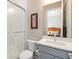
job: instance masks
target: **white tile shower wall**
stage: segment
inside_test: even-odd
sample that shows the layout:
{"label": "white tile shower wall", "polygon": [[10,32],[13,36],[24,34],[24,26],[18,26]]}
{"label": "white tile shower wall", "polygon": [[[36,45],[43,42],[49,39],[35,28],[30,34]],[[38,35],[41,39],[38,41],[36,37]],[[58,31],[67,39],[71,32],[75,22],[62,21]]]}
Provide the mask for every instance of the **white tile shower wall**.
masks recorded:
{"label": "white tile shower wall", "polygon": [[26,8],[27,6],[27,0],[9,0],[17,4],[25,9],[28,9]]}
{"label": "white tile shower wall", "polygon": [[7,14],[8,12],[7,23],[8,30],[7,33],[8,31],[7,35],[8,35],[7,42],[7,46],[8,52],[7,50],[8,54],[8,59],[17,59],[18,58],[20,53],[25,49],[25,19],[26,21],[25,16],[25,12],[21,9],[14,5],[9,2],[8,3],[8,10]]}
{"label": "white tile shower wall", "polygon": [[8,24],[7,22],[8,32],[18,32],[26,30],[24,29],[25,23],[25,19],[24,21],[25,17],[25,12],[21,9],[14,5],[10,3],[8,3],[8,14],[7,18],[9,19],[7,20]]}
{"label": "white tile shower wall", "polygon": [[8,59],[17,59],[18,58],[20,53],[24,50],[25,45],[24,44],[25,40],[24,39],[24,33],[8,33],[8,36],[7,40],[8,38],[7,43],[8,47],[7,45],[8,51]]}

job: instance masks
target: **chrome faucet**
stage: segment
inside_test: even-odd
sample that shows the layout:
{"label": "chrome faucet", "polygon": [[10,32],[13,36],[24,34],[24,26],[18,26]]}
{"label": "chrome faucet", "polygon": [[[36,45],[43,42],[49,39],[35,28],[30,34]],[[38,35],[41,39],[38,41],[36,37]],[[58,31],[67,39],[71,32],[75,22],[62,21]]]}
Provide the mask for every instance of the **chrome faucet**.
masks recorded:
{"label": "chrome faucet", "polygon": [[56,38],[54,38],[55,43],[56,42]]}
{"label": "chrome faucet", "polygon": [[56,34],[54,34],[54,40],[56,43]]}

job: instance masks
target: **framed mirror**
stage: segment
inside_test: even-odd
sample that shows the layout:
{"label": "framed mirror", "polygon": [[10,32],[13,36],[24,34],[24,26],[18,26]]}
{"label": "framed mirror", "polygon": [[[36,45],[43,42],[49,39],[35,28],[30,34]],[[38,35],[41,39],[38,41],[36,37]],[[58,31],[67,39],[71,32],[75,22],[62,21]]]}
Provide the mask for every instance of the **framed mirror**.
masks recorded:
{"label": "framed mirror", "polygon": [[[43,6],[43,23],[44,21],[43,26],[43,34],[45,35],[59,37],[63,37],[67,38],[67,37],[71,38],[71,8],[71,4],[70,4],[69,3],[70,2],[67,0],[60,0],[62,1],[58,1],[47,5]],[[69,9],[69,6],[68,6],[69,4],[70,5],[70,7]],[[67,14],[70,13],[69,15]],[[68,5],[66,5],[67,4],[68,3]],[[70,19],[68,19],[69,17]],[[69,26],[70,26],[70,27],[69,28]]]}
{"label": "framed mirror", "polygon": [[38,27],[38,13],[33,13],[35,14],[31,14],[31,29],[37,29]]}

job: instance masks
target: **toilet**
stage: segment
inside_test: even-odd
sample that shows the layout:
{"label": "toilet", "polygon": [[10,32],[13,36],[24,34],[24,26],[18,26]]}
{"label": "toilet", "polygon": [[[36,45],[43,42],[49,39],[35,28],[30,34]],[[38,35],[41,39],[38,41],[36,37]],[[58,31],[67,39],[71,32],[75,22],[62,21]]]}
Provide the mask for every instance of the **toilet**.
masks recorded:
{"label": "toilet", "polygon": [[19,59],[33,59],[33,52],[35,51],[36,45],[35,46],[36,41],[30,40],[29,39],[27,44],[28,46],[28,50],[25,50],[20,54]]}

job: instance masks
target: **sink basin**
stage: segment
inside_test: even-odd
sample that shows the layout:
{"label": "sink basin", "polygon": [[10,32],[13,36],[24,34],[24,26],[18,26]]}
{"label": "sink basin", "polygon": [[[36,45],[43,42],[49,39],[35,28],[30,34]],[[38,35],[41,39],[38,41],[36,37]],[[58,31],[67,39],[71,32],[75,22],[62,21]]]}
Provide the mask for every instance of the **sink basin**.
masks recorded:
{"label": "sink basin", "polygon": [[71,51],[72,49],[72,43],[70,42],[65,41],[61,40],[57,40],[55,41],[52,39],[42,39],[38,42],[41,44],[49,46],[58,48],[66,50],[64,49],[66,49]]}
{"label": "sink basin", "polygon": [[52,40],[54,41],[50,40],[46,40],[45,42],[49,44],[58,45],[65,46],[66,44],[64,42],[60,41],[56,41]]}

